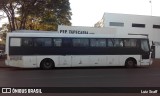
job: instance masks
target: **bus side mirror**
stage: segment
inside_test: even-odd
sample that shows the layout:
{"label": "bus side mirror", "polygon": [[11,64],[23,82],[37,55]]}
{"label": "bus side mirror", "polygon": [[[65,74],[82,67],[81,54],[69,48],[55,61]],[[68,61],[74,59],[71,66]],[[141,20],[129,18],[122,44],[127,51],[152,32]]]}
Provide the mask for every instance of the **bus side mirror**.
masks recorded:
{"label": "bus side mirror", "polygon": [[152,45],[151,48],[151,52],[153,52],[155,48],[156,47]]}
{"label": "bus side mirror", "polygon": [[153,46],[151,46],[151,52],[153,52]]}
{"label": "bus side mirror", "polygon": [[153,44],[151,47],[151,58],[155,59],[153,58],[155,58],[155,46]]}

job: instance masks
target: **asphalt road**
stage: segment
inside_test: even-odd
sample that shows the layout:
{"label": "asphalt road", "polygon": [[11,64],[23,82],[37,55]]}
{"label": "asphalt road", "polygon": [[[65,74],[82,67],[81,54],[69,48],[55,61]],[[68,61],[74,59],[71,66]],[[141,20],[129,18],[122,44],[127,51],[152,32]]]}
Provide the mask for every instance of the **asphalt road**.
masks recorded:
{"label": "asphalt road", "polygon": [[16,87],[14,86],[21,87],[69,87],[159,87],[160,85],[160,71],[159,69],[151,68],[138,68],[134,69],[118,68],[113,68],[109,67],[111,68],[73,68],[49,70],[41,70],[35,69],[37,70],[31,69],[21,69],[9,68],[0,70],[0,84],[1,86],[12,87]]}
{"label": "asphalt road", "polygon": [[[159,62],[160,60],[155,60],[152,66],[132,69],[128,69],[123,67],[111,67],[91,68],[58,68],[54,70],[50,70],[30,69],[12,68],[4,67],[0,67],[0,86],[7,87],[160,87],[160,67]],[[125,96],[136,96],[130,94]],[[119,95],[108,95],[111,96],[121,96]],[[89,96],[92,94],[89,94],[85,96]],[[82,96],[80,95],[75,95],[78,96]],[[107,95],[102,94],[105,96]],[[72,94],[69,95],[72,96]],[[124,94],[121,95],[124,96]]]}

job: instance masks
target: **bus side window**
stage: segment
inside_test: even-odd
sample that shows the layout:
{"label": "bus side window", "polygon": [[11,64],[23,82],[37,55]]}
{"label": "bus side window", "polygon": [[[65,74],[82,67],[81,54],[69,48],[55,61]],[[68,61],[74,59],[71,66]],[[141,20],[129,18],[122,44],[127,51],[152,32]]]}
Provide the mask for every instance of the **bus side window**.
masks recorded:
{"label": "bus side window", "polygon": [[138,47],[138,44],[137,39],[124,39],[124,46],[127,47],[135,47],[133,48]]}
{"label": "bus side window", "polygon": [[123,39],[115,39],[111,38],[113,39],[108,39],[108,47],[123,47],[124,46]]}
{"label": "bus side window", "polygon": [[54,47],[61,47],[62,45],[62,39],[58,38],[54,38],[53,41]]}
{"label": "bus side window", "polygon": [[90,39],[90,46],[93,47],[106,47],[106,39]]}
{"label": "bus side window", "polygon": [[50,38],[35,38],[35,46],[38,47],[51,47],[52,45],[52,39]]}
{"label": "bus side window", "polygon": [[52,45],[52,39],[50,38],[45,38],[44,42],[44,46],[49,47],[53,46]]}
{"label": "bus side window", "polygon": [[71,47],[72,43],[72,39],[68,38],[63,38],[62,41],[62,46],[65,47]]}
{"label": "bus side window", "polygon": [[73,47],[88,47],[89,45],[89,39],[83,38],[75,38],[77,39],[72,39],[73,43],[72,41],[73,44]]}
{"label": "bus side window", "polygon": [[114,42],[113,39],[109,39],[107,40],[108,42],[108,47],[113,47],[114,46]]}
{"label": "bus side window", "polygon": [[31,38],[22,38],[22,46],[26,47],[31,46],[33,46],[33,39]]}
{"label": "bus side window", "polygon": [[114,39],[114,47],[123,47],[124,46],[123,41],[122,39]]}

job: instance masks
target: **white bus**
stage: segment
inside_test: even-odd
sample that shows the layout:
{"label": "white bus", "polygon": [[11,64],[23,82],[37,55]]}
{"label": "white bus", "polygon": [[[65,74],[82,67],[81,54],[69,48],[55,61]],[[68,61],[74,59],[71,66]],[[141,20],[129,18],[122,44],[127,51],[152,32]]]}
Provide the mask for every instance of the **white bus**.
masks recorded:
{"label": "white bus", "polygon": [[126,37],[111,36],[104,34],[63,34],[47,32],[36,33],[36,32],[13,32],[7,34],[6,43],[6,55],[7,53],[6,65],[15,67],[28,68],[33,68],[52,69],[55,67],[73,67],[106,66],[120,66],[133,67],[146,65],[149,66],[152,62],[151,58],[150,57],[150,47],[148,38],[145,37],[147,36],[133,36],[129,35]]}

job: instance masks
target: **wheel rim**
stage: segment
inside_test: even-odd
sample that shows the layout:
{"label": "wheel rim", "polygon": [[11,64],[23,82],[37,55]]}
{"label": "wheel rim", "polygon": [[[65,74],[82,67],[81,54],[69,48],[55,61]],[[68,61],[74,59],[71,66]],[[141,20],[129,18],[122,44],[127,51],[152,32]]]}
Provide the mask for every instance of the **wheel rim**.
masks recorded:
{"label": "wheel rim", "polygon": [[50,61],[45,61],[43,64],[43,68],[46,69],[51,69],[53,65],[54,64]]}
{"label": "wheel rim", "polygon": [[51,67],[51,63],[49,62],[45,62],[44,65],[46,68],[50,68]]}
{"label": "wheel rim", "polygon": [[134,66],[134,62],[131,60],[128,61],[126,66],[129,68],[133,68]]}
{"label": "wheel rim", "polygon": [[134,64],[133,61],[128,61],[128,65],[131,66],[135,65]]}

